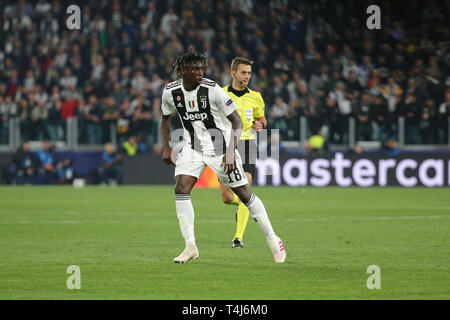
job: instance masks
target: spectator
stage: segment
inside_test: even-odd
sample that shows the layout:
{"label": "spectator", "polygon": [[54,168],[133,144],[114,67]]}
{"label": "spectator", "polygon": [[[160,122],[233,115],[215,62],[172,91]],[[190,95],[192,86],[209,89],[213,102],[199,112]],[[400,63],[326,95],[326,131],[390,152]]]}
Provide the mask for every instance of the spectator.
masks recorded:
{"label": "spectator", "polygon": [[358,155],[362,155],[364,153],[364,149],[363,148],[360,144],[356,144],[349,152],[351,154]]}
{"label": "spectator", "polygon": [[160,97],[162,94],[163,85],[163,81],[157,73],[154,73],[152,76],[150,83],[148,84],[149,94],[153,97]]}
{"label": "spectator", "polygon": [[309,148],[310,152],[309,155],[317,155],[324,154],[328,149],[328,144],[321,129],[317,129],[314,133],[308,140]]}
{"label": "spectator", "polygon": [[287,117],[288,119],[290,109],[288,104],[280,97],[276,97],[275,102],[270,109],[270,116],[273,120],[273,124],[269,127],[280,130],[280,134],[282,138],[285,138],[287,134]]}
{"label": "spectator", "polygon": [[104,104],[102,112],[102,132],[103,142],[111,142],[111,128],[113,125],[115,129],[115,127],[119,118],[119,109],[116,105],[115,99],[112,97],[108,97],[104,99]]}
{"label": "spectator", "polygon": [[63,129],[64,124],[62,123],[61,112],[62,103],[60,99],[50,101],[50,106],[48,110],[48,115],[46,124],[46,128],[48,136],[51,141],[57,141],[62,139],[62,135]]}
{"label": "spectator", "polygon": [[409,93],[406,97],[403,105],[403,109],[401,113],[405,118],[405,144],[419,144],[420,142],[419,124],[420,120],[420,108],[416,97],[413,93]]}
{"label": "spectator", "polygon": [[120,83],[117,81],[113,83],[112,88],[113,89],[111,95],[114,99],[116,101],[117,105],[122,105],[123,102],[126,96],[125,92],[126,91],[122,89]]}
{"label": "spectator", "polygon": [[102,128],[101,124],[102,118],[102,110],[97,98],[95,95],[89,95],[88,102],[84,109],[82,115],[83,120],[84,118],[85,126],[87,131],[88,141],[89,144],[101,144],[102,140]]}
{"label": "spectator", "polygon": [[426,98],[424,106],[421,111],[420,128],[421,143],[426,144],[431,144],[436,143],[439,139],[439,128],[437,120],[438,120],[438,111],[434,101],[431,97]]}
{"label": "spectator", "polygon": [[25,77],[23,85],[24,92],[29,93],[27,92],[31,92],[34,88],[36,84],[36,80],[34,76],[34,74],[32,70],[28,70]]}
{"label": "spectator", "polygon": [[3,129],[4,123],[8,121],[9,111],[4,102],[4,98],[1,94],[0,97],[0,144],[3,144],[7,143],[9,137],[7,133],[5,137],[2,136],[5,135],[5,130]]}
{"label": "spectator", "polygon": [[166,38],[168,38],[174,30],[174,26],[173,22],[178,22],[179,18],[175,11],[173,7],[170,7],[166,13],[162,16],[161,23],[160,27],[162,31]]}
{"label": "spectator", "polygon": [[140,95],[144,94],[144,91],[149,89],[149,83],[147,78],[143,76],[143,74],[142,70],[138,70],[133,78],[132,77],[131,84],[131,88],[130,93],[133,95]]}
{"label": "spectator", "polygon": [[148,138],[145,142],[146,137],[145,136],[141,134],[140,137],[140,145],[141,147],[144,143],[146,146],[147,142],[147,141],[154,146],[159,143],[158,142],[159,128],[159,123],[161,116],[161,104],[162,102],[160,96],[156,96],[153,98],[152,105],[153,109],[152,116],[152,123],[149,130],[149,140]]}
{"label": "spectator", "polygon": [[357,66],[355,58],[352,56],[347,59],[344,60],[343,72],[343,76],[347,81],[349,78],[351,73],[354,76],[358,71],[358,66]]}
{"label": "spectator", "polygon": [[13,70],[11,71],[10,80],[9,78],[6,82],[7,90],[8,95],[13,96],[15,96],[18,90],[18,88],[21,88],[23,84],[22,85],[22,81],[19,80],[18,76],[18,72],[17,70]]}
{"label": "spectator", "polygon": [[11,96],[7,95],[6,97],[0,96],[0,125],[1,131],[0,135],[1,137],[0,144],[7,144],[9,141],[9,136],[10,120],[17,117],[18,111],[17,104],[13,101]]}
{"label": "spectator", "polygon": [[20,130],[22,138],[25,141],[29,141],[31,138],[31,133],[30,128],[31,130],[30,121],[31,111],[29,105],[29,101],[27,98],[23,97],[19,102],[18,112],[18,116],[20,123]]}
{"label": "spectator", "polygon": [[287,72],[289,72],[292,66],[290,65],[289,61],[287,61],[285,56],[284,54],[280,54],[275,62],[274,61],[273,68],[276,73]]}
{"label": "spectator", "polygon": [[338,126],[340,114],[339,110],[337,106],[336,100],[331,97],[327,97],[325,100],[325,105],[322,110],[323,120],[323,127],[324,131],[323,132],[326,139],[332,143],[336,142],[340,139],[339,134],[340,130]]}
{"label": "spectator", "polygon": [[359,94],[363,91],[363,87],[360,84],[354,72],[350,71],[346,80],[345,81],[345,85],[348,91],[353,93],[357,98],[359,98]]}
{"label": "spectator", "polygon": [[390,76],[387,80],[387,84],[381,88],[381,93],[386,100],[387,101],[388,111],[389,113],[394,114],[396,111],[396,107],[397,101],[396,97],[403,94],[403,90],[395,81],[394,77]]}
{"label": "spectator", "polygon": [[67,54],[62,46],[58,46],[54,59],[56,67],[60,70],[64,70],[65,74],[67,70],[63,68],[65,68],[65,67],[68,60],[68,54]]}
{"label": "spectator", "polygon": [[359,80],[361,85],[365,88],[368,86],[368,79],[370,74],[371,74],[374,67],[372,63],[371,59],[369,55],[364,55],[362,58],[362,63],[359,67],[357,72],[356,72],[358,80]]}
{"label": "spectator", "polygon": [[316,92],[317,90],[326,88],[327,85],[330,79],[328,66],[326,64],[322,64],[320,68],[320,71],[313,73],[310,79],[309,84],[309,88],[312,92]]}
{"label": "spectator", "polygon": [[382,94],[382,89],[381,82],[382,80],[380,76],[379,75],[378,69],[373,69],[371,73],[371,76],[369,77],[367,87],[370,94],[374,97],[375,97]]}
{"label": "spectator", "polygon": [[401,153],[400,152],[400,151],[398,147],[397,148],[397,143],[395,140],[391,139],[388,139],[382,146],[382,152],[390,156],[395,156]]}
{"label": "spectator", "polygon": [[[307,84],[304,80],[299,80],[294,94],[295,99],[298,99],[300,102],[302,106],[306,105],[308,96],[310,95]],[[294,99],[289,99],[292,101]]]}
{"label": "spectator", "polygon": [[383,141],[387,138],[389,133],[388,110],[387,105],[384,100],[381,96],[377,96],[374,100],[370,107],[371,117],[373,119],[374,129],[374,134],[375,140],[379,141]]}
{"label": "spectator", "polygon": [[356,107],[355,114],[356,112],[356,139],[360,141],[372,141],[372,131],[371,106],[370,97],[367,93],[363,93]]}
{"label": "spectator", "polygon": [[332,99],[336,101],[339,111],[336,115],[335,121],[337,121],[335,128],[336,128],[335,133],[337,134],[335,142],[341,143],[345,141],[345,137],[347,136],[348,132],[348,119],[352,113],[352,102],[353,96],[349,97],[348,93],[346,91],[345,85],[343,81],[338,81],[334,90],[329,94]]}
{"label": "spectator", "polygon": [[95,88],[96,88],[101,91],[102,86],[106,67],[104,63],[104,59],[102,55],[100,54],[96,54],[98,55],[95,55],[94,61],[92,65],[92,69],[90,77],[90,79]]}
{"label": "spectator", "polygon": [[131,102],[131,108],[135,111],[132,120],[132,134],[137,135],[142,135],[148,138],[152,125],[152,121],[153,117],[152,108],[150,101],[146,99],[144,95],[139,95],[136,99]]}
{"label": "spectator", "polygon": [[449,129],[449,122],[448,118],[450,117],[450,89],[447,89],[445,93],[445,97],[443,102],[439,105],[439,116],[438,120],[439,128],[439,143],[443,143],[447,142]]}
{"label": "spectator", "polygon": [[122,156],[135,156],[138,152],[139,148],[138,141],[136,136],[130,136],[122,145],[120,149],[119,148],[119,152]]}
{"label": "spectator", "polygon": [[38,153],[38,184],[53,184],[55,180],[56,176],[56,162],[54,156],[54,148],[46,139],[43,143],[43,148]]}
{"label": "spectator", "polygon": [[295,99],[289,103],[289,111],[285,118],[287,128],[283,135],[286,140],[299,140],[300,136],[300,118],[303,114],[304,105],[301,99]]}
{"label": "spectator", "polygon": [[30,121],[31,129],[31,140],[41,140],[48,139],[48,134],[46,128],[47,128],[48,110],[47,106],[44,100],[38,100],[34,106],[31,111],[31,117]]}
{"label": "spectator", "polygon": [[306,105],[303,108],[303,114],[307,119],[308,123],[308,127],[310,134],[317,131],[317,128],[321,128],[322,125],[321,112],[319,105],[318,100],[315,96],[311,95],[309,96],[308,96]]}
{"label": "spectator", "polygon": [[109,185],[114,186],[121,183],[121,169],[122,171],[121,164],[122,156],[114,150],[114,146],[110,143],[106,143],[104,147],[104,151],[102,155],[102,165],[99,170],[100,171],[101,183],[103,185]]}
{"label": "spectator", "polygon": [[30,144],[26,140],[19,149],[14,152],[12,160],[12,166],[13,184],[35,184],[35,178],[37,162],[36,156],[30,151]]}
{"label": "spectator", "polygon": [[72,72],[71,68],[67,67],[65,68],[64,69],[64,74],[61,78],[59,82],[59,86],[63,89],[61,94],[65,97],[69,95],[72,87],[77,87],[78,81],[77,77],[72,74]]}
{"label": "spectator", "polygon": [[277,75],[273,77],[273,83],[271,93],[268,100],[274,102],[276,98],[276,97],[280,97],[283,101],[289,101],[289,92],[287,88],[283,82],[281,76]]}
{"label": "spectator", "polygon": [[[3,105],[1,113],[1,142],[8,141],[9,119],[20,116],[22,139],[47,138],[35,134],[30,126],[33,108],[39,99],[49,103],[47,131],[51,140],[60,139],[52,112],[60,109],[62,121],[83,111],[77,108],[84,108],[80,96],[114,97],[116,110],[123,104],[125,97],[134,102],[142,93],[150,103],[150,112],[137,112],[153,119],[145,119],[150,129],[145,133],[151,143],[155,143],[155,100],[164,85],[174,79],[172,67],[174,56],[193,47],[207,55],[210,63],[208,74],[222,86],[229,84],[229,61],[236,55],[248,56],[255,61],[253,87],[261,92],[269,106],[275,104],[275,97],[281,97],[290,107],[291,122],[295,124],[295,114],[300,107],[303,113],[309,96],[315,95],[320,110],[326,111],[326,97],[333,93],[339,115],[332,112],[322,112],[324,127],[338,130],[329,139],[334,143],[345,143],[346,133],[338,131],[346,126],[347,111],[366,91],[373,99],[381,93],[386,101],[388,111],[386,136],[396,138],[398,117],[403,114],[403,95],[413,94],[419,107],[423,108],[426,97],[432,97],[438,109],[437,118],[439,130],[438,143],[446,143],[448,136],[447,111],[441,112],[442,97],[450,85],[448,46],[445,41],[447,26],[445,12],[449,11],[449,2],[436,2],[418,13],[419,7],[415,1],[406,16],[398,3],[383,7],[384,27],[378,34],[358,27],[366,22],[354,0],[338,4],[338,11],[334,2],[319,2],[272,1],[267,7],[255,5],[254,1],[196,1],[185,4],[136,1],[102,1],[82,6],[81,31],[68,32],[63,23],[67,17],[60,1],[39,0],[39,2],[9,3],[2,14],[2,30],[5,36],[0,38],[0,96],[18,106],[17,113],[9,114]],[[79,117],[79,126],[85,140],[89,140],[83,117]],[[298,84],[301,80],[307,84],[302,86],[306,94],[299,95]],[[344,94],[339,94],[339,81],[345,84]],[[296,139],[298,134],[289,134],[283,139]],[[101,118],[100,126],[110,120]],[[52,98],[54,89],[60,97]],[[104,141],[110,140],[109,129]],[[54,102],[61,99],[61,108]],[[423,114],[419,111],[419,123]],[[135,123],[129,123],[130,131]],[[327,12],[336,12],[331,17]]]}
{"label": "spectator", "polygon": [[419,86],[418,88],[417,82],[415,78],[410,78],[407,82],[407,87],[405,93],[406,95],[410,95],[414,96],[414,102],[421,102],[422,100],[422,91]]}
{"label": "spectator", "polygon": [[118,140],[120,145],[121,144],[126,140],[128,135],[130,134],[131,128],[131,121],[133,117],[135,111],[131,108],[131,104],[129,98],[125,98],[122,103],[119,109],[119,117],[117,121],[116,131],[118,135]]}
{"label": "spectator", "polygon": [[70,159],[66,158],[58,162],[56,168],[56,173],[59,185],[60,184],[72,184],[74,179],[78,176],[77,175],[74,170],[74,159]]}

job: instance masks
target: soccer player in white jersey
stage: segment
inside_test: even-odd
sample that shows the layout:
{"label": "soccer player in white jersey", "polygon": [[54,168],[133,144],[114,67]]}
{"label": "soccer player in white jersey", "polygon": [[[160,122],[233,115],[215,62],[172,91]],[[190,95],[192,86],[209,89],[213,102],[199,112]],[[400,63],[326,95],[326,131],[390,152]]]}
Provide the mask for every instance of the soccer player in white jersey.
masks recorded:
{"label": "soccer player in white jersey", "polygon": [[[194,212],[190,195],[192,188],[207,165],[218,175],[220,182],[230,187],[239,198],[248,208],[252,216],[265,236],[275,262],[281,263],[285,261],[286,253],[281,240],[275,233],[262,202],[250,189],[248,181],[243,169],[241,158],[236,148],[242,129],[242,122],[236,109],[236,105],[221,87],[213,81],[203,77],[207,64],[206,57],[199,53],[191,51],[177,58],[174,67],[174,71],[180,79],[172,82],[165,86],[162,96],[162,118],[160,130],[163,147],[162,157],[164,162],[175,166],[175,199],[177,216],[181,233],[185,241],[185,250],[172,260],[177,263],[185,263],[191,259],[195,259],[200,256],[195,242],[194,225]],[[169,144],[170,138],[170,120],[172,113],[176,110],[183,124],[185,144],[175,163],[172,156],[172,149]]]}

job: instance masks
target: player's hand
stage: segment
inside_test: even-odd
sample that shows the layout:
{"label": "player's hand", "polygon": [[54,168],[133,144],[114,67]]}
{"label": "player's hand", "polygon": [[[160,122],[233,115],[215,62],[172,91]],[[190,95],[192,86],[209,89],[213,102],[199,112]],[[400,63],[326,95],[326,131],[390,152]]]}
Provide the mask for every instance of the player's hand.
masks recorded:
{"label": "player's hand", "polygon": [[252,128],[256,131],[260,131],[264,128],[261,122],[257,120],[253,121],[253,123]]}
{"label": "player's hand", "polygon": [[228,174],[234,171],[236,167],[236,162],[235,157],[234,150],[230,150],[232,151],[227,151],[227,152],[223,157],[221,166],[225,167],[224,168],[224,172],[227,174]]}
{"label": "player's hand", "polygon": [[172,164],[174,167],[176,166],[173,160],[172,159],[172,148],[168,147],[164,147],[166,148],[163,148],[162,158],[164,162],[168,165]]}

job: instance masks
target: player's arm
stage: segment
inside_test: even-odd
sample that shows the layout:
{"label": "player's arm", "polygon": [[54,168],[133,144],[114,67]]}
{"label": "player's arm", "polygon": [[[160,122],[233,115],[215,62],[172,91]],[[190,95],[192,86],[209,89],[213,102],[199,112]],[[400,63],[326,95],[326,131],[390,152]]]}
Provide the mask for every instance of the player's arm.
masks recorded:
{"label": "player's arm", "polygon": [[232,129],[232,133],[230,137],[231,140],[229,144],[225,154],[222,162],[224,166],[224,171],[228,174],[235,170],[236,166],[235,159],[235,150],[237,147],[240,135],[241,135],[243,126],[242,121],[237,111],[235,109],[231,114],[227,115],[227,119],[231,122]]}
{"label": "player's arm", "polygon": [[162,158],[164,162],[168,165],[172,164],[172,165],[176,166],[171,157],[172,151],[172,149],[169,144],[170,138],[170,121],[171,115],[162,115],[160,129],[160,134],[163,146],[162,154]]}
{"label": "player's arm", "polygon": [[170,102],[166,90],[164,90],[163,93],[161,109],[162,111],[161,115],[160,134],[161,139],[163,147],[162,154],[162,159],[167,165],[171,164],[175,166],[175,164],[172,159],[171,154],[172,156],[172,149],[169,143],[170,139],[171,117],[171,113],[174,109],[174,106]]}
{"label": "player's arm", "polygon": [[237,111],[236,110],[226,117],[231,122],[233,133],[231,136],[231,140],[228,149],[229,149],[234,152],[234,151],[237,147],[240,135],[241,135],[243,127],[242,121]]}
{"label": "player's arm", "polygon": [[233,100],[229,97],[225,91],[216,84],[214,90],[213,99],[212,99],[217,106],[219,110],[221,110],[230,122],[231,123],[232,131],[230,136],[230,140],[225,154],[222,160],[222,166],[224,166],[224,172],[228,174],[235,170],[236,166],[235,161],[235,150],[237,146],[243,127],[242,121],[237,111],[237,107]]}
{"label": "player's arm", "polygon": [[224,167],[224,172],[230,173],[236,169],[235,161],[235,150],[237,146],[243,127],[242,121],[237,111],[237,107],[231,98],[227,95],[225,91],[221,89],[217,84],[215,90],[214,100],[217,105],[231,123],[232,130],[226,153],[223,158],[222,164]]}

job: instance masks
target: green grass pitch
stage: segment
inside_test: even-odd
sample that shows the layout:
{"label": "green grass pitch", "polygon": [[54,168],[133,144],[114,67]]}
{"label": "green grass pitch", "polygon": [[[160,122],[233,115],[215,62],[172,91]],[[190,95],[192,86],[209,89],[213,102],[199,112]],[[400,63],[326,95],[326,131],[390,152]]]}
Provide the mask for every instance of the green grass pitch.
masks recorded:
{"label": "green grass pitch", "polygon": [[[448,188],[433,189],[419,188],[318,188],[254,187],[253,191],[263,200],[275,230],[282,237],[288,255],[285,264],[275,264],[261,232],[254,221],[249,220],[244,240],[245,249],[231,249],[231,241],[235,231],[235,207],[222,204],[218,189],[196,189],[191,193],[196,214],[195,229],[200,258],[185,264],[175,264],[171,260],[183,250],[184,243],[178,227],[172,186],[122,186],[115,188],[90,186],[80,189],[69,187],[0,187],[0,299],[149,299],[153,300],[204,299],[212,300],[257,299],[291,300],[310,299],[450,299],[450,193]],[[69,265],[78,265],[81,271],[81,289],[69,290],[66,285]],[[381,270],[381,289],[368,290],[366,283],[369,275],[366,268],[376,264]]]}

